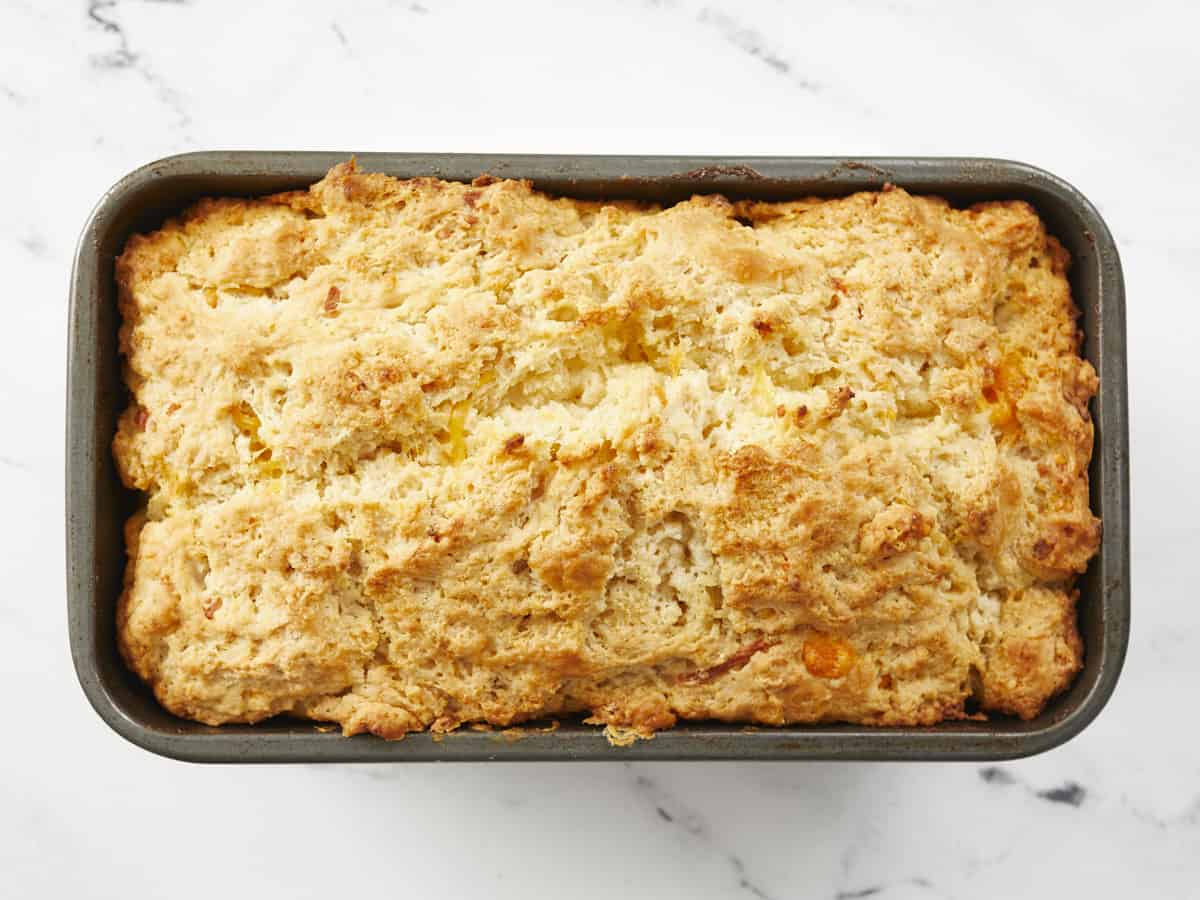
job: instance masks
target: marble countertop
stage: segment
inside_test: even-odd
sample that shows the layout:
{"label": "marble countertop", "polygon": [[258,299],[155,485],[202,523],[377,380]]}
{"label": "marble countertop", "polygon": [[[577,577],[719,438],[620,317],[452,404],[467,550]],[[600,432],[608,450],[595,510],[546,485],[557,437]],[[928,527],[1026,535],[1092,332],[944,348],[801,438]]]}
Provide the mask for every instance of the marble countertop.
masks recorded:
{"label": "marble countertop", "polygon": [[[1200,608],[1193,565],[1200,550],[1200,419],[1197,414],[1200,257],[1200,74],[1193,42],[1200,16],[1189,3],[1043,4],[1031,8],[875,0],[805,7],[769,2],[551,4],[191,2],[116,0],[62,5],[9,0],[0,6],[0,153],[8,214],[0,219],[5,325],[0,331],[0,490],[9,513],[0,518],[0,672],[8,685],[0,798],[0,867],[8,896],[119,897],[446,895],[504,897],[993,898],[1029,895],[1188,897],[1200,891],[1200,734],[1189,698],[1200,682]],[[88,708],[68,661],[63,580],[63,429],[66,290],[73,244],[92,203],[125,171],[162,155],[202,148],[728,154],[983,155],[1023,159],[1065,176],[1094,200],[1114,229],[1126,267],[1132,436],[1134,633],[1124,675],[1109,708],[1075,741],[1034,759],[999,765],[671,764],[198,767],[154,757],[120,740]]]}

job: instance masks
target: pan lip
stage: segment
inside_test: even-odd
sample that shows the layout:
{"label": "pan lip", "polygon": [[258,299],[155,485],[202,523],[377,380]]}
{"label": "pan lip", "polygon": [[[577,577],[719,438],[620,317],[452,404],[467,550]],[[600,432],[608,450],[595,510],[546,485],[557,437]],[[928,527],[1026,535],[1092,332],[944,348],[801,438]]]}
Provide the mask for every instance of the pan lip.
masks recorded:
{"label": "pan lip", "polygon": [[497,733],[463,731],[441,737],[417,733],[395,743],[364,735],[348,739],[306,723],[255,731],[255,726],[214,729],[181,721],[177,731],[140,722],[102,677],[94,579],[97,485],[109,444],[97,435],[96,320],[95,298],[107,271],[100,255],[101,240],[115,218],[150,184],[182,179],[270,177],[298,183],[312,180],[354,154],[334,151],[251,151],[201,150],[160,158],[132,170],[103,192],[81,231],[73,261],[69,297],[66,417],[66,563],[69,641],[75,672],[89,704],[116,733],[145,750],[174,759],[211,763],[592,760],[867,760],[994,761],[1024,757],[1055,748],[1077,735],[1101,713],[1116,687],[1128,645],[1130,613],[1128,410],[1125,340],[1125,292],[1118,250],[1109,229],[1094,205],[1067,180],[1034,165],[1001,158],[937,156],[906,157],[378,153],[357,154],[361,168],[371,170],[423,169],[425,174],[484,172],[516,178],[531,172],[535,183],[569,184],[585,179],[630,184],[693,182],[696,191],[812,184],[831,194],[847,194],[893,182],[922,194],[996,188],[1046,197],[1072,213],[1095,254],[1096,327],[1101,386],[1093,407],[1101,437],[1094,450],[1103,480],[1098,504],[1105,526],[1092,580],[1102,614],[1098,659],[1086,659],[1079,677],[1095,672],[1085,690],[1066,713],[1045,724],[1023,730],[998,730],[971,724],[885,729],[854,725],[763,727],[701,723],[682,724],[624,749],[610,746],[599,729],[568,727],[552,734],[530,733],[516,741]]}

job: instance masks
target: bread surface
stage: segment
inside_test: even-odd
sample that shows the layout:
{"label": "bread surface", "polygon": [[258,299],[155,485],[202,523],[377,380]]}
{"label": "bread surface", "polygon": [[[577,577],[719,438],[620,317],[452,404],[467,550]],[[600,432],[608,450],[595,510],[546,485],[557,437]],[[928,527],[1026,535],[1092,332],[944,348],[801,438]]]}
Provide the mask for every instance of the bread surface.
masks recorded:
{"label": "bread surface", "polygon": [[122,655],[170,712],[205,723],[252,722],[286,712],[384,736],[581,713],[621,734],[649,734],[683,719],[923,725],[990,711],[1033,718],[1081,667],[1072,582],[1098,548],[1099,524],[1087,505],[1095,371],[1082,358],[1063,249],[1024,202],[989,203],[962,210],[899,190],[765,204],[702,195],[669,207],[551,198],[518,181],[397,180],[344,164],[308,190],[259,199],[207,199],[150,235],[132,237],[117,265],[130,405],[121,418],[113,449],[124,483],[145,493],[145,508],[127,523],[128,568],[117,620]]}

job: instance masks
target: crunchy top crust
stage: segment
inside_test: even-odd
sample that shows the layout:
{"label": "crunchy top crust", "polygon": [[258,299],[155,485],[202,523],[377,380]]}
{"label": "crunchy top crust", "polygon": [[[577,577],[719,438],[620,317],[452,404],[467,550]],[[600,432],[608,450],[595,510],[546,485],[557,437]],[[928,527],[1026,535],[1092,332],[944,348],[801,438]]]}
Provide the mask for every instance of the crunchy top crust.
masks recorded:
{"label": "crunchy top crust", "polygon": [[124,482],[146,493],[147,505],[127,526],[129,561],[118,621],[123,656],[172,712],[213,725],[291,713],[385,736],[586,711],[594,721],[645,735],[685,717],[768,723],[831,721],[922,725],[990,709],[1032,718],[1081,666],[1072,583],[1098,548],[1099,524],[1087,505],[1095,372],[1082,358],[1064,251],[1024,202],[988,203],[965,210],[896,189],[829,200],[750,204],[702,195],[670,207],[548,198],[522,182],[481,178],[472,185],[359,173],[347,163],[308,190],[255,200],[206,200],[152,234],[132,237],[118,262],[123,350],[134,401],[121,419],[113,450]]}

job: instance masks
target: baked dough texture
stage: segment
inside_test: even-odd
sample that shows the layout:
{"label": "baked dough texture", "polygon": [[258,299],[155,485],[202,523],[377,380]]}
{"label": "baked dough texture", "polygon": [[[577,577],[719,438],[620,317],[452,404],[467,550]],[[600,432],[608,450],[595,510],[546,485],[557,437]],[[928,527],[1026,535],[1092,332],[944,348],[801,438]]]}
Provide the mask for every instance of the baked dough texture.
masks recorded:
{"label": "baked dough texture", "polygon": [[122,655],[170,712],[205,723],[252,722],[286,712],[385,737],[582,713],[619,736],[648,735],[681,719],[922,725],[994,711],[1033,718],[1081,667],[1072,582],[1098,548],[1100,522],[1090,513],[1087,473],[1094,435],[1087,408],[1098,378],[1084,359],[1066,275],[1068,255],[1024,202],[991,202],[963,210],[898,190],[766,204],[701,195],[669,207],[550,198],[522,182],[479,178],[473,185],[360,173],[346,163],[308,190],[258,199],[205,200],[152,234],[131,238],[117,266],[130,403],[113,446],[122,479],[147,498],[126,529],[129,559],[118,619]]}

